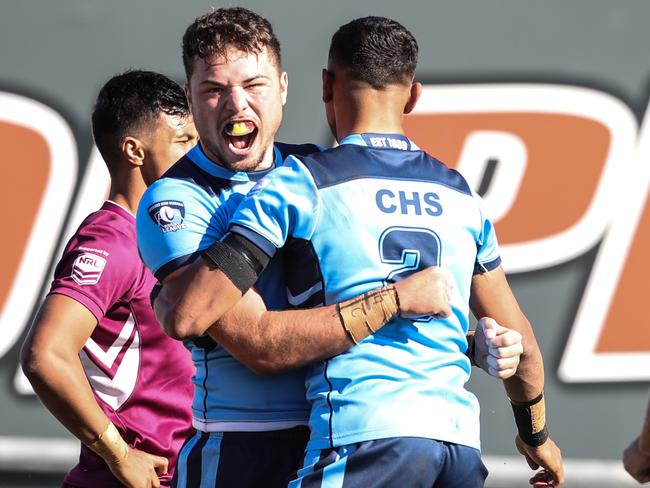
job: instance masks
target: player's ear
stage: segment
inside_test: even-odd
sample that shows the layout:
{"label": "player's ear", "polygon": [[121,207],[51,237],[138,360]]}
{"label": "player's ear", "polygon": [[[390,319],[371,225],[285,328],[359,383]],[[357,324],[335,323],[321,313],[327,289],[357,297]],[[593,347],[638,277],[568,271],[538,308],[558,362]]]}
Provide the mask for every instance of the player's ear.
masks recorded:
{"label": "player's ear", "polygon": [[406,114],[410,113],[415,107],[419,98],[422,93],[422,84],[419,82],[415,82],[411,84],[410,93],[409,97],[402,113]]}
{"label": "player's ear", "polygon": [[322,69],[322,100],[324,103],[328,103],[332,101],[332,96],[333,98],[332,92],[333,74],[327,69]]}
{"label": "player's ear", "polygon": [[193,113],[192,108],[192,100],[190,88],[188,83],[186,83],[183,88],[188,104],[191,113]]}
{"label": "player's ear", "polygon": [[286,103],[287,98],[288,82],[288,75],[286,71],[282,71],[280,75],[280,88],[282,104],[284,106]]}
{"label": "player's ear", "polygon": [[121,148],[124,158],[131,164],[135,166],[142,166],[145,156],[145,151],[142,142],[138,139],[131,136],[127,136],[123,139]]}

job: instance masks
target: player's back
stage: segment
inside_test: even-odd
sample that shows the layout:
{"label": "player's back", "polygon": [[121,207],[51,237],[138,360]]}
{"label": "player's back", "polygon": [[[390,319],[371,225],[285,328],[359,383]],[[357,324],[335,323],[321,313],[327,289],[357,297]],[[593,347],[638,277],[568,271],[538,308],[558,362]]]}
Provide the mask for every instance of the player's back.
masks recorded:
{"label": "player's back", "polygon": [[308,398],[312,403],[311,419],[312,437],[308,449],[317,449],[381,438],[409,436],[426,437],[479,447],[478,405],[474,396],[463,388],[471,369],[465,353],[470,283],[476,268],[490,269],[500,262],[491,223],[482,216],[479,200],[459,174],[420,150],[403,135],[367,134],[349,136],[337,148],[295,160],[290,168],[281,168],[254,191],[259,209],[286,205],[277,215],[293,216],[278,227],[268,212],[257,212],[245,200],[234,219],[233,230],[247,226],[263,237],[259,245],[285,246],[288,287],[296,307],[335,303],[386,284],[424,267],[438,265],[452,272],[456,289],[452,302],[453,315],[444,320],[396,320],[345,353],[314,366],[308,378]]}
{"label": "player's back", "polygon": [[[68,243],[56,270],[50,293],[66,295],[84,305],[97,318],[97,325],[79,355],[85,373],[101,408],[118,428],[122,436],[131,446],[170,459],[170,475],[164,481],[169,482],[177,454],[184,440],[191,432],[191,413],[188,407],[192,394],[191,376],[194,371],[189,355],[181,344],[165,336],[149,304],[149,296],[155,280],[138,257],[135,233],[135,218],[127,210],[108,200],[100,210],[88,216]],[[72,469],[65,480],[77,486],[112,486],[117,483],[102,459],[83,445],[79,465]]]}

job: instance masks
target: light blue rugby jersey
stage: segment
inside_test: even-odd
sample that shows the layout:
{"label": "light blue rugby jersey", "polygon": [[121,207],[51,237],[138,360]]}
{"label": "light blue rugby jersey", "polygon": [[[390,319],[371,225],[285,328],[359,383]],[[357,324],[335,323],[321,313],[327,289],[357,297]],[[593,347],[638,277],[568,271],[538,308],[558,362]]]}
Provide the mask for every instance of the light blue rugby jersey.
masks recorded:
{"label": "light blue rugby jersey", "polygon": [[239,206],[229,228],[256,243],[270,255],[284,246],[287,284],[292,304],[298,307],[335,303],[399,279],[414,271],[434,264],[449,270],[454,276],[453,314],[447,319],[397,319],[347,352],[311,367],[307,382],[308,398],[312,404],[310,420],[312,435],[308,449],[321,449],[381,438],[412,436],[430,438],[479,448],[479,407],[476,398],[463,387],[470,376],[470,363],[466,356],[470,288],[473,275],[496,268],[501,263],[493,225],[482,212],[480,199],[469,187],[461,175],[422,151],[403,135],[358,134],[347,137],[337,148],[302,158],[293,157],[260,181]]}
{"label": "light blue rugby jersey", "polygon": [[[256,181],[269,172],[233,172],[209,160],[198,144],[146,190],[139,205],[136,220],[138,245],[141,258],[161,282],[168,274],[196,258],[199,253],[223,235],[237,206]],[[195,365],[193,411],[195,427],[201,430],[228,430],[228,425],[234,425],[233,430],[274,430],[274,425],[284,428],[289,423],[307,423],[309,406],[305,398],[305,370],[297,370],[288,374],[266,377],[257,376],[236,360],[206,334],[195,340],[185,341]],[[280,260],[275,259],[255,284],[270,310],[287,309],[286,292]],[[322,149],[313,144],[297,145],[275,143],[276,166],[290,154],[306,154]]]}

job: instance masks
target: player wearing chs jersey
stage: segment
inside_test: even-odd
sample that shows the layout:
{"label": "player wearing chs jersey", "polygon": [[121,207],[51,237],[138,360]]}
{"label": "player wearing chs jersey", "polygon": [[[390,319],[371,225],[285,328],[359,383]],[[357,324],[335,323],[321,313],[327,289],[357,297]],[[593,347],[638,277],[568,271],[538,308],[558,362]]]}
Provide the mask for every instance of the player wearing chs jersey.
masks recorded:
{"label": "player wearing chs jersey", "polygon": [[[290,153],[309,153],[319,149],[315,145],[273,144],[273,137],[279,125],[286,89],[286,74],[279,70],[280,50],[270,25],[266,20],[244,9],[221,9],[201,17],[186,30],[183,43],[188,80],[187,92],[201,138],[200,143],[146,191],[139,207],[137,220],[139,245],[142,257],[161,282],[169,283],[207,246],[222,236],[227,224],[210,218],[218,207],[230,213],[254,183]],[[304,388],[305,372],[301,370],[271,378],[260,378],[231,356],[208,336],[196,337],[204,331],[193,327],[170,330],[176,338],[186,338],[196,367],[193,423],[198,433],[187,441],[180,454],[175,486],[284,486],[300,465],[308,435],[306,425],[309,411]],[[293,313],[282,319],[303,326],[295,335],[310,338],[309,324],[331,337],[327,347],[314,347],[306,340],[303,345],[312,349],[308,354],[333,354],[349,346],[347,336],[331,309],[318,314],[310,312],[310,322]],[[286,308],[285,286],[277,286],[279,278],[276,274],[273,284],[263,277],[257,286],[271,308]],[[445,311],[447,281],[442,277],[413,285],[419,293],[431,295],[423,303],[437,300]],[[266,350],[282,360],[291,358],[277,352],[278,346],[266,340]],[[223,331],[238,321],[236,316],[222,325]],[[212,39],[213,51],[206,50],[205,39]],[[408,307],[408,297],[404,296],[403,306]],[[268,338],[262,330],[258,337]]]}
{"label": "player wearing chs jersey", "polygon": [[[396,283],[423,266],[438,265],[453,273],[455,289],[451,299],[452,314],[443,319],[407,319],[400,316],[371,336],[357,338],[358,345],[311,368],[307,380],[307,395],[311,403],[311,436],[303,470],[291,486],[395,486],[482,487],[486,474],[480,458],[478,402],[464,387],[470,372],[466,337],[469,308],[478,316],[490,316],[523,333],[524,353],[517,373],[505,382],[519,432],[515,443],[532,467],[544,467],[530,480],[538,486],[557,485],[564,481],[560,451],[548,436],[544,416],[542,359],[532,329],[516,302],[503,273],[493,226],[482,210],[481,201],[460,175],[425,153],[403,135],[402,116],[414,107],[422,87],[413,81],[417,57],[417,42],[403,26],[388,19],[373,17],[355,20],[340,28],[332,39],[328,69],[323,71],[323,93],[328,121],[340,145],[332,150],[289,159],[289,164],[270,173],[244,198],[230,224],[230,233],[203,252],[207,265],[194,265],[192,278],[179,287],[166,290],[154,309],[164,324],[169,301],[178,310],[192,310],[209,296],[209,317],[214,320],[231,307],[281,248],[286,265],[287,285],[299,306],[337,303],[387,283]],[[354,312],[363,311],[339,306],[342,322],[353,332],[361,327]]]}
{"label": "player wearing chs jersey", "polygon": [[[188,81],[186,89],[202,142],[147,191],[138,210],[138,239],[142,257],[163,283],[162,296],[184,281],[200,253],[223,235],[230,217],[249,188],[290,152],[304,154],[320,150],[315,145],[272,144],[280,122],[287,86],[287,76],[280,68],[280,47],[267,20],[243,8],[218,9],[197,19],[185,32],[183,49]],[[277,372],[335,354],[353,345],[332,306],[305,312],[266,313],[266,304],[275,309],[288,307],[280,266],[271,266],[255,286],[265,299],[253,292],[210,330],[217,342],[202,334],[214,323],[201,315],[210,302],[209,289],[204,302],[191,310],[170,309],[172,320],[164,324],[172,336],[186,340],[198,370],[195,378],[194,421],[198,433],[186,443],[180,455],[177,486],[284,486],[301,463],[308,434],[306,427],[309,407],[305,399],[304,370],[269,378],[257,378],[244,365],[259,373]],[[402,309],[408,311],[417,306],[424,311],[446,288],[446,281],[434,269],[399,284]],[[483,350],[477,354],[485,368],[499,367],[492,373],[509,375],[516,367],[519,351],[516,336],[510,330],[489,342],[508,358],[502,363],[487,366],[488,351],[484,341],[477,341]],[[379,327],[397,312],[370,305],[368,310],[378,314],[373,326]],[[161,220],[163,214],[177,216]]]}
{"label": "player wearing chs jersey", "polygon": [[[223,233],[229,217],[251,184],[288,151],[314,151],[314,146],[269,145],[280,121],[281,107],[286,95],[286,74],[279,70],[279,46],[267,21],[247,9],[221,9],[201,17],[185,32],[184,59],[188,77],[187,91],[202,143],[148,191],[138,211],[139,244],[145,260],[165,284],[162,291],[173,290],[191,271],[193,259]],[[279,315],[265,314],[265,305],[256,294],[249,293],[246,300],[211,330],[220,345],[205,336],[190,342],[197,367],[194,423],[199,433],[185,445],[179,461],[178,486],[206,486],[213,483],[223,486],[282,485],[297,466],[304,447],[305,429],[286,429],[306,422],[307,406],[304,399],[303,373],[299,372],[272,379],[256,379],[220,347],[225,346],[238,359],[257,372],[276,372],[337,353],[353,344],[331,308],[310,316],[316,327],[298,313],[290,314],[278,323]],[[494,334],[487,342],[480,326],[476,356],[484,367],[497,376],[513,374],[520,350],[516,333],[487,322],[485,334]],[[209,305],[209,294],[200,305],[188,311],[170,307],[172,320],[165,323],[170,335],[183,338],[201,335],[214,321],[202,320]],[[267,285],[269,272],[257,284],[270,306],[286,306],[276,267],[271,288]],[[159,209],[174,206],[182,218],[169,227],[159,225]],[[239,453],[243,450],[249,453],[245,462]],[[406,298],[401,305],[408,310]],[[489,355],[488,344],[495,347]],[[382,314],[381,323],[388,317]]]}
{"label": "player wearing chs jersey", "polygon": [[93,136],[111,175],[110,199],[98,210],[87,217],[67,244],[48,294],[37,315],[21,353],[22,368],[40,399],[59,421],[82,442],[79,463],[66,476],[64,486],[100,488],[126,486],[132,487],[169,486],[180,446],[191,431],[192,363],[187,350],[164,334],[151,309],[149,295],[156,280],[139,259],[136,245],[134,212],[145,187],[157,178],[196,143],[197,134],[181,87],[163,75],[144,71],[129,71],[108,81],[99,93],[92,117]]}

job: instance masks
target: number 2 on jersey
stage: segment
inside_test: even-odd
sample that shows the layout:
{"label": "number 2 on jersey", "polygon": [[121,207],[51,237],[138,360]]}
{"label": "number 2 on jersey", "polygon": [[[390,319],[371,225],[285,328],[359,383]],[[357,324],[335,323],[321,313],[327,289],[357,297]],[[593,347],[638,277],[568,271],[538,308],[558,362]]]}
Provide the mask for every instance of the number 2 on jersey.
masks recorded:
{"label": "number 2 on jersey", "polygon": [[424,228],[404,227],[394,226],[386,229],[379,238],[379,248],[380,258],[383,263],[395,265],[395,269],[389,273],[385,280],[386,283],[396,282],[415,272],[430,266],[440,266],[441,244],[439,236],[432,230]]}

